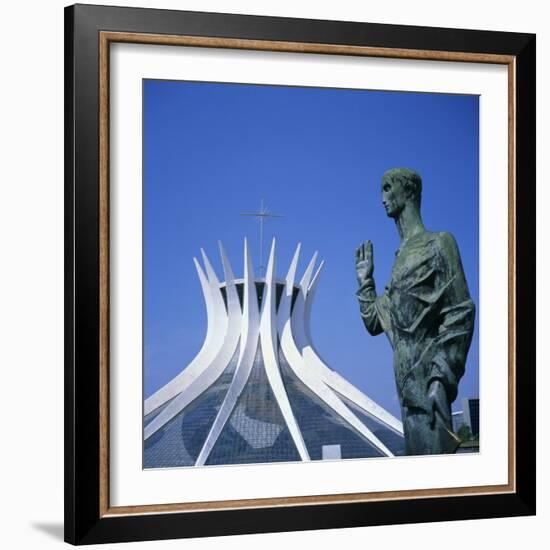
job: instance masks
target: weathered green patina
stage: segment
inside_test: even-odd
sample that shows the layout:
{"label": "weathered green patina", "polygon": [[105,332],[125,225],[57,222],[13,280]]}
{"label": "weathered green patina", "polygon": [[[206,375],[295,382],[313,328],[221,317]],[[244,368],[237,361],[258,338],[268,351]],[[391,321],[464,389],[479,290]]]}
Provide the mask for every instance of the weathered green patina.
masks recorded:
{"label": "weathered green patina", "polygon": [[370,335],[386,334],[393,349],[393,362],[397,391],[401,407],[407,455],[453,453],[461,440],[452,432],[451,405],[457,396],[458,384],[464,373],[466,359],[474,328],[475,308],[470,296],[456,241],[450,233],[426,231],[420,213],[422,181],[417,173],[404,167],[387,171],[382,178],[382,200],[388,216],[394,219],[401,241],[392,270],[391,280],[380,297],[375,293],[373,247],[371,241],[366,241],[356,251],[356,270],[359,286],[357,294],[364,323]]}

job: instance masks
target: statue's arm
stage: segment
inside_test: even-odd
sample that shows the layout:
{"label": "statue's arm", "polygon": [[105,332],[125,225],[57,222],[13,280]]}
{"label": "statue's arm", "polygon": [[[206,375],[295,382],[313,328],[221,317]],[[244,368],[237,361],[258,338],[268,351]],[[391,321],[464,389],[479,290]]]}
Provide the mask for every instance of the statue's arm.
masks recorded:
{"label": "statue's arm", "polygon": [[441,300],[441,307],[438,319],[438,333],[435,339],[436,352],[433,359],[431,374],[428,381],[428,387],[435,380],[441,381],[445,387],[450,403],[456,398],[458,383],[464,372],[466,360],[474,329],[475,305],[471,299],[456,241],[449,233],[441,233],[439,248],[440,264],[442,276],[439,284],[444,290]]}
{"label": "statue's arm", "polygon": [[356,293],[359,303],[360,313],[366,328],[371,335],[377,335],[383,332],[384,330],[379,313],[379,308],[377,308],[377,302],[379,299],[376,294],[374,279],[370,277],[361,283],[357,292]]}

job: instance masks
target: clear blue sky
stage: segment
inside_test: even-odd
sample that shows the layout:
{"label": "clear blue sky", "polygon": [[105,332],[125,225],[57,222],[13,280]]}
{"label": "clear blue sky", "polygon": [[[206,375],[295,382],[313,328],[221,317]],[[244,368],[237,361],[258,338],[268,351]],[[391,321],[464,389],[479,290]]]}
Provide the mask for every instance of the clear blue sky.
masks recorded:
{"label": "clear blue sky", "polygon": [[[478,308],[479,203],[478,198],[479,126],[478,96],[468,96],[356,90],[144,80],[144,392],[146,397],[183,369],[200,349],[206,330],[206,314],[201,290],[192,259],[204,247],[219,276],[224,279],[216,241],[222,239],[237,277],[243,274],[243,238],[249,239],[256,269],[259,263],[259,226],[255,220],[240,216],[240,212],[258,209],[262,198],[271,211],[286,216],[265,223],[264,256],[273,235],[278,239],[278,276],[284,277],[297,242],[302,242],[300,276],[315,250],[326,263],[320,280],[312,313],[312,336],[318,350],[330,366],[395,415],[399,416],[392,366],[392,351],[384,334],[373,338],[364,329],[355,295],[357,286],[354,265],[355,248],[366,239],[373,240],[377,289],[380,294],[388,281],[398,241],[397,228],[381,206],[380,177],[390,167],[408,167],[417,170],[423,177],[422,214],[427,229],[452,232],[458,243],[471,294]],[[460,398],[479,395],[477,318],[476,330],[454,410],[461,409]]]}

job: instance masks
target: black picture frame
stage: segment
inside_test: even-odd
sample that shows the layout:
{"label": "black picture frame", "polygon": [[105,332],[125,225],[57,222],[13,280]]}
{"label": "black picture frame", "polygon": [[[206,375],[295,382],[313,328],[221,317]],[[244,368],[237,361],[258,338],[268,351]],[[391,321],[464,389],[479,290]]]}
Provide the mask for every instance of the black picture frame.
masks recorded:
{"label": "black picture frame", "polygon": [[[531,515],[535,514],[535,168],[535,84],[536,38],[529,34],[360,23],[84,5],[66,7],[65,12],[65,541],[74,544],[85,544],[331,528]],[[101,446],[100,421],[101,406],[100,347],[101,332],[100,267],[102,250],[100,243],[100,35],[101,31],[183,36],[379,48],[394,50],[510,56],[515,76],[514,150],[514,228],[514,295],[510,297],[514,315],[515,364],[522,366],[515,370],[513,421],[515,432],[513,491],[495,494],[450,495],[334,503],[314,503],[157,513],[116,513],[102,506],[100,469],[107,449]]]}

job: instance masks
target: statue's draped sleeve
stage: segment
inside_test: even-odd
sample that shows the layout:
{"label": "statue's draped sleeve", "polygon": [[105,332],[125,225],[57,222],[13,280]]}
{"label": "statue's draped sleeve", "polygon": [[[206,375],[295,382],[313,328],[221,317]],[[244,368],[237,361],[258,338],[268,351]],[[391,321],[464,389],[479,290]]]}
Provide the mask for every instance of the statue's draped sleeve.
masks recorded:
{"label": "statue's draped sleeve", "polygon": [[457,245],[455,239],[448,233],[441,233],[438,241],[441,275],[441,284],[444,289],[441,299],[439,313],[437,319],[437,333],[433,342],[435,352],[431,364],[431,371],[427,382],[428,386],[435,380],[439,380],[444,384],[450,403],[456,398],[458,383],[464,372],[465,364],[473,333],[475,313],[475,306],[470,296]]}
{"label": "statue's draped sleeve", "polygon": [[359,303],[361,316],[366,328],[371,335],[377,335],[383,332],[386,333],[391,343],[392,342],[390,316],[389,305],[389,301],[386,290],[382,296],[376,296],[375,283],[373,277],[368,277],[360,286],[356,293]]}

